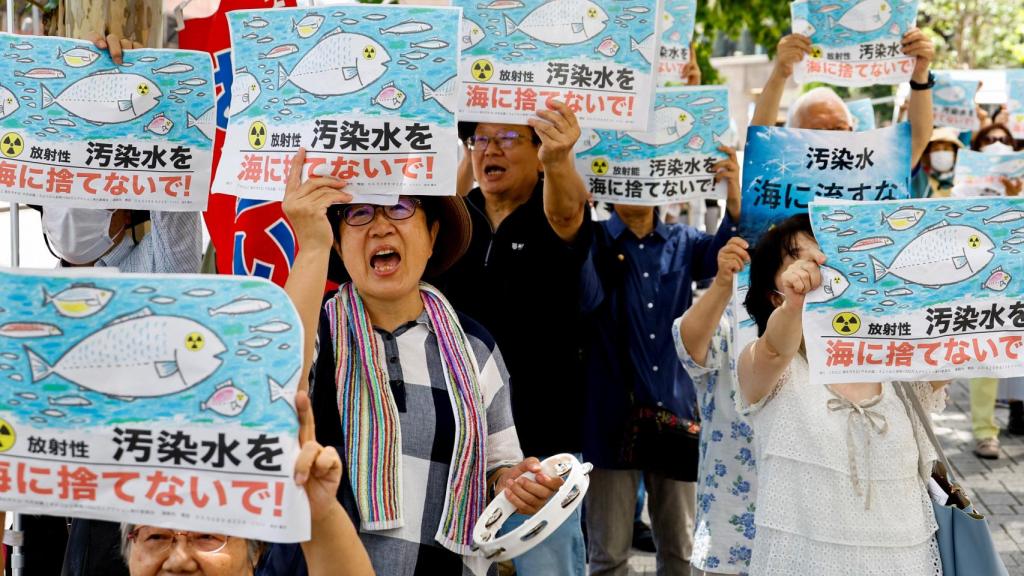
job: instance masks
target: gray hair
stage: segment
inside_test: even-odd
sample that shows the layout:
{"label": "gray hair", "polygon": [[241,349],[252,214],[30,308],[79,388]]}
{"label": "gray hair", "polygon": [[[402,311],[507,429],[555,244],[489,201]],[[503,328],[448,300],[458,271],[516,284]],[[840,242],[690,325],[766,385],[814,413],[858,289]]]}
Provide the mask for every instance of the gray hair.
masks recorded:
{"label": "gray hair", "polygon": [[810,105],[819,103],[834,102],[842,106],[848,120],[849,125],[852,127],[854,122],[853,116],[846,104],[831,88],[825,87],[817,87],[799,96],[789,108],[787,118],[786,127],[796,127],[796,121],[800,116],[804,108]]}
{"label": "gray hair", "polygon": [[[130,559],[132,542],[130,538],[130,534],[138,525],[127,523],[120,523],[121,543],[121,554],[126,565],[130,563]],[[268,545],[260,540],[245,539],[247,546],[247,554],[250,566],[255,568]]]}

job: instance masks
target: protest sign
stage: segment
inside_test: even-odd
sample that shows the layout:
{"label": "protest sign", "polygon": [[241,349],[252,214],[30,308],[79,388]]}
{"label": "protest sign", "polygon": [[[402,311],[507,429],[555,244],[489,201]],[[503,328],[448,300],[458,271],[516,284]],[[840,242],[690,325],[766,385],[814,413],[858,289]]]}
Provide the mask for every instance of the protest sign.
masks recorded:
{"label": "protest sign", "polygon": [[659,39],[657,34],[661,0],[596,1],[590,0],[491,0],[456,0],[452,5],[462,7],[460,79],[462,83],[458,103],[460,120],[523,124],[539,110],[545,110],[551,100],[563,100],[576,114],[581,126],[622,130],[647,130],[653,104]]}
{"label": "protest sign", "polygon": [[758,337],[758,328],[755,320],[749,314],[744,304],[749,288],[750,280],[749,265],[734,276],[733,295],[728,307],[729,317],[733,330],[733,349],[737,354]]}
{"label": "protest sign", "polygon": [[1015,139],[1021,140],[1024,139],[1024,70],[1018,69],[1006,71],[1007,101],[1006,108],[1008,115],[1007,125]]}
{"label": "protest sign", "polygon": [[958,152],[954,173],[954,182],[952,194],[958,197],[999,196],[1005,195],[1005,186],[1002,181],[1003,178],[1016,179],[1024,178],[1024,152],[1001,154],[995,154],[980,152],[965,149]]}
{"label": "protest sign", "polygon": [[975,99],[979,85],[977,81],[971,80],[955,80],[947,74],[936,74],[936,83],[932,91],[933,109],[933,123],[937,126],[948,126],[956,128],[962,131],[973,131],[979,129],[979,121],[976,110]]}
{"label": "protest sign", "polygon": [[696,12],[696,0],[664,0],[664,7],[661,13],[661,37],[658,66],[658,75],[657,86],[683,85],[683,72],[691,57],[690,46],[694,32]]}
{"label": "protest sign", "polygon": [[300,320],[285,293],[267,280],[240,277],[200,275],[124,275],[96,270],[75,274],[63,271],[0,272],[5,291],[4,309],[0,310],[0,379],[4,383],[0,417],[0,509],[144,524],[283,542],[309,539],[309,501],[291,477],[299,443],[294,396],[301,374],[302,336]]}
{"label": "protest sign", "polygon": [[903,55],[901,43],[902,37],[916,24],[918,0],[894,2],[887,0],[800,0],[791,4],[792,29],[794,33],[809,36],[813,50],[794,67],[794,79],[799,83],[819,81],[842,86],[858,87],[882,84],[896,84],[910,80],[916,59]]}
{"label": "protest sign", "polygon": [[856,131],[863,131],[874,130],[876,127],[875,122],[874,109],[870,99],[866,98],[847,102],[846,105],[853,118],[852,128]]}
{"label": "protest sign", "polygon": [[357,5],[329,8],[231,12],[228,17],[232,38],[232,63],[235,68],[227,134],[215,181],[216,189],[251,199],[274,200],[282,199],[292,156],[300,147],[308,150],[303,176],[331,176],[348,180],[347,190],[365,201],[392,202],[397,195],[452,195],[455,191],[457,129],[454,116],[458,85],[457,79],[459,11],[454,8]]}
{"label": "protest sign", "polygon": [[[862,132],[806,130],[755,126],[748,129],[744,159],[742,208],[739,234],[753,244],[774,223],[806,210],[812,199],[821,198],[871,201],[910,198],[910,124],[902,123],[895,126]],[[844,221],[836,220],[830,224],[842,236],[857,234]]]}
{"label": "protest sign", "polygon": [[666,204],[703,198],[725,198],[726,182],[715,183],[712,165],[728,156],[718,150],[722,136],[729,130],[727,90],[723,87],[658,88],[654,116],[657,130],[646,132],[624,132],[584,129],[575,149],[577,171],[583,176],[595,201],[642,205]]}
{"label": "protest sign", "polygon": [[[946,199],[873,203],[815,202],[810,210],[816,238],[827,259],[822,269],[822,286],[805,299],[803,322],[811,379],[822,384],[856,382],[941,379],[984,376],[1005,377],[1024,375],[1024,303],[1021,299],[1024,262],[1019,250],[1024,243],[1024,200],[1004,198]],[[861,234],[846,239],[829,230],[838,218]]]}
{"label": "protest sign", "polygon": [[214,98],[212,65],[208,55],[194,51],[141,49],[124,52],[124,65],[116,65],[105,50],[97,49],[92,43],[60,38],[0,34],[0,51],[5,65],[0,70],[0,200],[84,208],[119,208],[172,211],[200,211],[206,208],[211,170]]}

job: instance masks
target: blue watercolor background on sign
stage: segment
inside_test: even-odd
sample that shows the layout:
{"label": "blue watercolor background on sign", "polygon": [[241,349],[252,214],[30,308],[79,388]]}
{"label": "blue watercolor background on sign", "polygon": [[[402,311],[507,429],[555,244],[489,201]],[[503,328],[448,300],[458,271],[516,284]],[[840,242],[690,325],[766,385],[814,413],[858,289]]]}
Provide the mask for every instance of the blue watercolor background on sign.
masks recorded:
{"label": "blue watercolor background on sign", "polygon": [[[132,422],[187,421],[193,424],[228,424],[294,434],[298,427],[295,413],[284,399],[271,403],[269,377],[293,393],[302,361],[301,324],[284,291],[268,281],[243,277],[184,275],[177,276],[20,274],[0,272],[5,294],[0,323],[0,413],[12,413],[22,420],[72,429]],[[115,319],[147,308],[157,315],[175,315],[193,319],[214,332],[227,348],[219,367],[197,385],[172,395],[121,400],[77,385],[54,373],[33,383],[26,347],[53,366],[65,353]],[[61,316],[53,303],[44,304],[44,290],[52,296],[75,284],[89,283],[115,292],[105,307],[90,316],[78,319]],[[232,417],[199,408],[227,379],[250,397],[242,413]],[[4,325],[23,322],[44,323],[59,327],[63,335],[32,338],[12,338],[3,335]],[[233,315],[209,312],[242,296],[267,302],[271,305],[264,311]],[[81,397],[92,403],[87,406],[51,404],[50,399],[69,396]],[[269,322],[285,322],[290,328],[274,332],[252,331],[256,327],[268,328]],[[43,410],[59,410],[64,416],[45,415]],[[255,342],[252,338],[265,338],[270,342]],[[138,382],[142,389],[148,382]]]}
{"label": "blue watercolor background on sign", "polygon": [[791,3],[791,13],[794,32],[803,33],[806,29],[803,24],[808,22],[814,31],[810,36],[812,44],[818,44],[830,48],[845,48],[871,42],[899,42],[903,35],[916,24],[918,0],[808,0]]}
{"label": "blue watercolor background on sign", "polygon": [[[725,154],[717,150],[721,136],[729,129],[728,91],[723,87],[678,87],[674,88],[659,88],[656,93],[655,118],[659,108],[679,107],[693,116],[693,127],[686,135],[668,144],[657,146],[638,141],[630,137],[631,132],[584,129],[576,148],[578,158],[606,156],[615,161],[625,162],[677,155],[711,155],[724,158]],[[594,147],[584,150],[585,146],[594,141],[595,135],[599,141]]]}
{"label": "blue watercolor background on sign", "polygon": [[977,80],[953,80],[948,74],[935,74],[936,83],[932,91],[933,105],[938,106],[946,106],[960,109],[975,110],[975,99],[979,86]]}
{"label": "blue watercolor background on sign", "polygon": [[[421,7],[360,5],[356,4],[262,11],[235,11],[228,14],[232,38],[232,62],[235,72],[234,83],[239,82],[239,73],[243,67],[259,81],[260,93],[256,100],[237,115],[248,120],[271,117],[276,122],[286,122],[328,116],[389,116],[420,120],[441,127],[455,126],[454,114],[447,111],[434,100],[424,100],[422,82],[438,89],[445,80],[457,75],[459,15],[457,10]],[[362,34],[383,46],[390,59],[383,74],[357,91],[320,99],[289,81],[279,88],[279,65],[289,74],[308,52],[326,35],[338,29],[345,33]],[[390,81],[406,95],[405,101],[396,111],[371,103]],[[324,18],[314,33],[303,39],[294,25],[310,15],[320,15]],[[408,21],[427,24],[431,29],[403,34],[382,34],[381,31]],[[298,51],[275,58],[260,58],[275,48],[294,44]],[[432,48],[410,46],[438,39],[447,46]],[[230,108],[238,110],[240,105],[232,103]],[[402,56],[413,53],[415,59]]]}
{"label": "blue watercolor background on sign", "polygon": [[[123,139],[137,145],[149,142],[166,142],[209,151],[213,144],[195,127],[188,127],[187,113],[198,119],[215,104],[212,63],[208,54],[193,51],[137,49],[124,52],[124,66],[116,66],[106,51],[95,48],[92,43],[60,38],[0,34],[1,59],[0,87],[10,90],[19,101],[18,109],[0,120],[0,130],[19,129],[35,135],[26,139],[32,144],[45,146],[48,141],[58,144],[91,140],[110,140]],[[74,115],[55,102],[43,109],[41,84],[56,98],[67,88],[79,80],[98,72],[114,69],[123,74],[138,74],[156,84],[162,94],[156,106],[134,120],[115,124],[94,124]],[[80,67],[69,66],[57,52],[65,53],[76,48],[86,49],[97,55],[93,61]],[[164,136],[145,130],[152,119],[161,113],[174,123]],[[64,78],[38,79],[21,76],[35,69],[58,70],[64,74]],[[191,65],[192,70],[180,73],[154,73],[154,71],[176,63]],[[197,83],[202,80],[202,85],[182,85],[182,81]],[[175,95],[174,90],[190,92]]]}
{"label": "blue watercolor background on sign", "polygon": [[[959,199],[946,198],[864,203],[856,202],[816,202],[809,208],[816,239],[827,258],[826,265],[838,271],[848,280],[849,286],[838,298],[825,302],[807,302],[808,311],[833,308],[838,311],[862,311],[869,316],[887,312],[897,313],[945,302],[962,302],[1002,295],[1011,297],[1024,291],[1024,260],[1019,253],[1024,240],[1024,212],[1020,212],[1020,219],[999,223],[990,220],[1006,212],[1024,210],[1024,200],[996,198]],[[958,283],[931,288],[908,283],[890,273],[876,282],[871,257],[886,265],[891,264],[905,247],[929,228],[943,222],[972,227],[992,240],[995,246],[993,258],[972,276]],[[925,211],[917,223],[903,230],[894,230],[880,217],[891,215],[903,208],[917,208]],[[858,240],[869,236],[890,238],[893,244],[862,251],[840,251],[840,247],[848,247]],[[840,211],[853,217],[841,224],[860,231],[859,235],[843,238],[828,229],[835,223],[826,217]],[[996,291],[983,286],[999,267],[1011,277],[1004,290]]]}
{"label": "blue watercolor background on sign", "polygon": [[865,131],[875,129],[875,120],[874,109],[870,99],[860,99],[852,101],[846,102],[847,107],[855,119],[854,131]]}
{"label": "blue watercolor background on sign", "polygon": [[[824,131],[756,126],[748,128],[744,159],[742,204],[740,235],[753,243],[775,223],[802,211],[798,208],[772,208],[763,204],[755,204],[757,195],[753,188],[760,179],[771,179],[781,183],[781,193],[784,199],[786,184],[809,186],[812,192],[799,201],[806,203],[814,199],[813,191],[818,189],[818,184],[838,184],[848,188],[867,183],[877,187],[883,181],[896,186],[892,193],[894,198],[910,198],[910,158],[911,140],[909,123],[902,123],[896,126],[863,132]],[[866,148],[873,151],[873,166],[866,170],[820,170],[807,168],[807,153],[809,147],[836,148],[846,147],[853,154]],[[874,200],[866,195],[864,200]]]}
{"label": "blue watercolor background on sign", "polygon": [[694,32],[697,5],[696,0],[665,0],[662,19],[663,30],[661,36],[661,44],[663,48],[670,48],[675,47],[688,49]]}
{"label": "blue watercolor background on sign", "polygon": [[995,175],[999,175],[1011,178],[1024,178],[1024,152],[1019,152],[1007,154],[992,154],[965,149],[958,152],[956,162],[954,176],[954,189],[959,183],[959,179],[973,176],[980,177]]}
{"label": "blue watercolor background on sign", "polygon": [[[516,63],[585,58],[607,62],[610,66],[616,64],[640,70],[650,70],[650,65],[638,50],[631,50],[632,42],[641,43],[657,31],[658,0],[628,0],[624,1],[594,0],[578,0],[580,8],[585,11],[589,5],[597,6],[607,14],[608,19],[603,30],[585,42],[570,45],[552,46],[533,38],[518,30],[506,35],[506,17],[516,24],[520,24],[535,9],[547,3],[540,0],[454,0],[451,5],[463,7],[463,17],[482,27],[485,37],[468,49],[463,47],[463,60],[484,56],[498,57],[504,61]],[[610,57],[596,51],[606,38],[611,38],[618,46],[617,52]],[[519,6],[501,9],[487,8],[493,4]]]}

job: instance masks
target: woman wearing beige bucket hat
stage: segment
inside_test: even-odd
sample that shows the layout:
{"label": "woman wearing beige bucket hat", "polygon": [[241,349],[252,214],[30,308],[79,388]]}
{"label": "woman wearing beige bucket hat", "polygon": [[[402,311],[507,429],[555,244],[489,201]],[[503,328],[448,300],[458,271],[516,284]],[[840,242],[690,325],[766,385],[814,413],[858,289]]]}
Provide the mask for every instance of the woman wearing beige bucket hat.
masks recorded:
{"label": "woman wearing beige bucket hat", "polygon": [[[534,514],[563,481],[541,474],[537,458],[523,459],[512,416],[507,372],[493,339],[478,323],[454,311],[442,293],[422,280],[438,276],[462,256],[471,238],[471,220],[461,197],[400,196],[395,205],[352,204],[341,180],[314,177],[302,183],[303,150],[294,157],[283,208],[297,234],[299,250],[286,287],[304,322],[306,367],[313,367],[310,383],[318,440],[326,446],[335,446],[343,461],[344,476],[337,496],[355,523],[377,573],[401,576],[417,574],[484,574],[490,572],[489,562],[472,550],[472,528],[495,491],[503,489],[521,513]],[[331,249],[340,254],[348,278],[335,293],[322,300]],[[537,473],[535,480],[522,474],[527,471]]]}
{"label": "woman wearing beige bucket hat", "polygon": [[915,172],[913,180],[913,191],[915,197],[949,197],[952,191],[954,168],[958,151],[964,147],[955,128],[948,127],[934,128],[928,145],[922,157],[919,169]]}

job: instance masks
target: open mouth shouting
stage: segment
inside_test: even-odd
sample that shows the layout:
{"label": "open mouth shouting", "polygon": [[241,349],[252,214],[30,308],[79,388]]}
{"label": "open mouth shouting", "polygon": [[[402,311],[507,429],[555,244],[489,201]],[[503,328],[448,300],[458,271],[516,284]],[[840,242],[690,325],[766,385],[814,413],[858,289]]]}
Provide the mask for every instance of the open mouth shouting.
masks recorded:
{"label": "open mouth shouting", "polygon": [[387,276],[393,274],[399,267],[401,260],[401,256],[395,247],[388,245],[382,245],[371,250],[371,255],[369,259],[369,264],[371,269],[376,275],[383,276]]}

